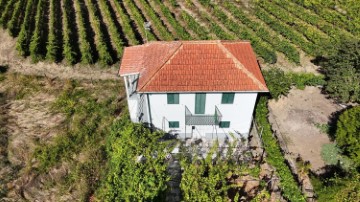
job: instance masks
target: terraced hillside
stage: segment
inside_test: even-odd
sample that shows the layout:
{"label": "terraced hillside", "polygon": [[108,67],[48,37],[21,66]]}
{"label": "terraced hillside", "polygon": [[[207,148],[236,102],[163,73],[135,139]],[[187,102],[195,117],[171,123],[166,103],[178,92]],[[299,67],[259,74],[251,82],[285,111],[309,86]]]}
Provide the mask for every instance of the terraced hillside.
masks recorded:
{"label": "terraced hillside", "polygon": [[[87,64],[98,63],[108,65],[117,62],[121,57],[124,47],[143,43],[154,40],[194,40],[213,39],[232,40],[237,39],[250,40],[258,56],[266,63],[276,63],[279,54],[283,54],[288,61],[299,65],[301,52],[309,56],[324,55],[337,43],[343,38],[351,38],[360,37],[360,18],[357,12],[359,6],[355,0],[346,1],[342,0],[316,1],[300,0],[290,1],[278,0],[268,1],[262,0],[245,3],[240,1],[200,0],[171,0],[167,1],[157,0],[44,0],[0,0],[0,23],[13,37],[17,37],[17,49],[20,55],[31,56],[33,61],[46,60],[58,62],[62,61],[70,64],[81,63]],[[150,30],[144,28],[144,22],[151,22]]]}

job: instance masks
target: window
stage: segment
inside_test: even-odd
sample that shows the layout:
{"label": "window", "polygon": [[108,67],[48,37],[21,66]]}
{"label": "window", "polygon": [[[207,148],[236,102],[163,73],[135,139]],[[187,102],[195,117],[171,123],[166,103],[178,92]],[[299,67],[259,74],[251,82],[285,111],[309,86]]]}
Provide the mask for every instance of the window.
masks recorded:
{"label": "window", "polygon": [[167,96],[167,104],[179,104],[179,94],[177,93],[168,93]]}
{"label": "window", "polygon": [[232,104],[234,100],[235,93],[223,93],[222,95],[222,99],[221,103],[224,104]]}
{"label": "window", "polygon": [[179,128],[179,122],[177,121],[169,121],[169,128]]}
{"label": "window", "polygon": [[206,94],[204,93],[196,93],[195,96],[195,114],[204,114],[205,112],[206,96]]}
{"label": "window", "polygon": [[230,126],[230,121],[222,121],[219,123],[219,127],[222,128],[229,128]]}

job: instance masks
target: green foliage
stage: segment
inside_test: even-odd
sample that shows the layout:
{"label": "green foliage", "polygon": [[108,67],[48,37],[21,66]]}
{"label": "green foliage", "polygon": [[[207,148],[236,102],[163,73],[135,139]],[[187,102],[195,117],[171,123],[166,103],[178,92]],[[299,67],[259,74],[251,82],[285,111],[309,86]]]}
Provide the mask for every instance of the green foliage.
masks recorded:
{"label": "green foliage", "polygon": [[294,44],[300,47],[306,53],[314,56],[318,55],[317,48],[315,45],[305,39],[302,34],[299,33],[295,31],[292,27],[281,21],[277,19],[261,7],[256,5],[255,10],[255,15],[264,22],[275,31],[283,36],[289,40]]}
{"label": "green foliage", "polygon": [[321,155],[322,158],[328,166],[329,165],[339,166],[342,168],[346,170],[349,170],[352,165],[351,161],[347,158],[341,155],[341,151],[335,144],[331,143],[330,144],[326,144],[322,146]]}
{"label": "green foliage", "polygon": [[297,18],[292,16],[292,14],[273,3],[268,1],[257,1],[256,5],[260,7],[270,13],[274,16],[280,21],[284,22],[289,25],[294,29],[301,33],[309,41],[316,45],[317,45],[317,49],[312,51],[316,51],[317,55],[322,53],[326,51],[328,47],[326,47],[329,42],[330,42],[330,38],[325,34],[321,32],[317,29],[316,28],[305,23]]}
{"label": "green foliage", "polygon": [[334,39],[334,41],[339,42],[341,38],[346,37],[353,37],[350,33],[345,31],[345,30],[338,26],[334,26],[321,17],[321,16],[317,15],[313,12],[307,9],[303,9],[303,7],[302,6],[297,4],[290,1],[275,0],[276,4],[287,10],[290,13],[304,21],[319,29],[325,33],[330,37]]}
{"label": "green foliage", "polygon": [[[274,47],[277,51],[281,52],[286,55],[289,60],[295,63],[300,63],[300,58],[299,53],[294,46],[290,44],[290,42],[286,40],[282,40],[276,35],[271,33],[260,23],[255,21],[248,18],[244,11],[236,6],[231,2],[227,1],[223,3],[223,5],[232,15],[238,19],[245,25],[253,30],[260,38],[274,46]],[[214,9],[218,8],[214,5],[212,5]]]}
{"label": "green foliage", "polygon": [[63,13],[63,56],[67,62],[68,63],[73,65],[76,61],[76,53],[73,46],[74,46],[74,39],[73,41],[74,30],[71,29],[71,24],[74,19],[72,19],[72,8],[72,4],[71,0],[64,0],[63,3],[64,12]]}
{"label": "green foliage", "polygon": [[184,20],[188,27],[196,33],[200,39],[204,40],[208,40],[212,38],[211,37],[208,31],[203,27],[190,15],[187,12],[183,11],[181,13],[181,19]]}
{"label": "green foliage", "polygon": [[297,183],[294,178],[292,174],[290,169],[285,162],[284,157],[276,140],[272,133],[271,125],[267,119],[268,112],[267,103],[267,98],[261,97],[256,107],[255,117],[258,125],[262,127],[262,138],[264,143],[265,151],[268,153],[266,161],[271,165],[276,168],[276,172],[280,179],[280,187],[283,193],[283,196],[290,201],[306,201],[300,190]]}
{"label": "green foliage", "polygon": [[116,121],[112,126],[110,133],[107,137],[106,151],[109,159],[108,170],[106,177],[97,193],[97,197],[103,201],[150,201],[159,200],[167,187],[166,183],[169,179],[166,170],[167,164],[165,158],[167,154],[166,150],[169,146],[169,142],[159,141],[163,134],[156,132],[152,133],[150,130],[139,124],[134,124],[130,122],[128,117],[123,115],[121,119]]}
{"label": "green foliage", "polygon": [[289,93],[291,85],[291,81],[286,77],[285,72],[278,68],[277,68],[266,71],[263,71],[263,74],[270,92],[272,98],[277,99],[281,96],[279,95],[286,95]]}
{"label": "green foliage", "polygon": [[[249,174],[257,178],[259,174],[259,168],[249,169],[246,163],[236,161],[237,157],[234,155],[233,151],[238,142],[234,141],[228,147],[225,155],[221,148],[220,150],[218,142],[215,143],[205,157],[198,156],[196,146],[188,148],[183,148],[182,150],[184,154],[181,160],[181,165],[184,170],[181,181],[180,188],[181,188],[184,201],[238,201],[234,199],[238,198],[244,182],[240,183],[234,183],[237,179]],[[229,195],[230,192],[237,196]]]}
{"label": "green foliage", "polygon": [[278,68],[272,68],[272,69],[264,71],[263,72],[264,76],[272,98],[277,99],[282,95],[286,95],[290,92],[291,86],[295,86],[299,89],[304,89],[306,85],[307,86],[312,86],[323,85],[325,82],[323,76],[318,76],[311,73],[298,73],[292,72],[286,73],[282,70]]}
{"label": "green foliage", "polygon": [[143,25],[144,27],[144,22],[146,21],[142,16],[141,11],[136,7],[135,3],[131,0],[124,0],[122,2],[126,8],[130,10],[131,16],[138,28],[138,30],[136,31],[140,32],[144,40],[146,37],[144,36],[147,36],[148,41],[152,41],[157,39],[151,30],[150,31],[144,30]]}
{"label": "green foliage", "polygon": [[139,0],[139,1],[144,8],[143,12],[145,12],[149,17],[152,24],[156,30],[160,33],[160,37],[162,40],[166,40],[169,41],[174,39],[174,38],[170,32],[168,30],[162,23],[160,19],[152,8],[147,1],[143,0]]}
{"label": "green foliage", "polygon": [[45,46],[45,41],[47,40],[46,29],[46,19],[43,17],[46,15],[47,7],[47,1],[43,0],[39,0],[38,3],[36,11],[35,22],[35,29],[33,35],[32,35],[29,47],[31,57],[33,61],[33,62],[37,62],[40,60],[44,59],[46,53]]}
{"label": "green foliage", "polygon": [[299,89],[304,89],[306,85],[307,86],[316,86],[320,85],[321,86],[325,84],[325,81],[323,76],[321,75],[315,75],[311,73],[302,73],[288,72],[290,73],[286,73],[286,75],[294,86]]}
{"label": "green foliage", "polygon": [[[88,25],[90,24],[85,22],[85,14],[84,7],[82,7],[80,1],[76,0],[74,3],[75,8],[75,12],[80,13],[80,14],[76,16],[78,22],[79,36],[79,46],[81,54],[81,62],[85,64],[89,64],[94,63],[94,55],[95,51],[91,46],[89,41],[90,35],[90,33],[86,26],[90,26]],[[71,6],[71,1],[69,0],[69,6]],[[70,19],[73,20],[75,19]]]}
{"label": "green foliage", "polygon": [[29,55],[29,46],[34,26],[35,21],[33,19],[34,14],[36,11],[36,7],[38,0],[29,0],[26,5],[24,21],[21,27],[19,35],[16,44],[16,48],[20,55],[25,56]]}
{"label": "green foliage", "polygon": [[342,114],[339,117],[337,124],[336,137],[336,141],[337,145],[341,148],[343,152],[347,155],[354,161],[357,166],[360,166],[360,110],[360,106],[358,106],[347,110]]}
{"label": "green foliage", "polygon": [[[100,19],[101,14],[97,7],[95,2],[92,0],[85,0],[87,3],[87,7],[89,12],[90,18],[90,22],[94,29],[95,35],[95,41],[97,48],[98,53],[100,62],[104,65],[109,65],[113,63],[113,58],[111,53],[112,51],[111,45],[109,43],[108,38],[108,34],[105,28],[104,29],[104,24],[101,18]],[[81,53],[84,54],[84,52]]]}
{"label": "green foliage", "polygon": [[12,15],[14,7],[15,3],[16,5],[16,0],[8,0],[4,10],[0,15],[0,24],[1,24],[6,28],[7,23],[10,19]]}
{"label": "green foliage", "polygon": [[[298,4],[314,12],[322,18],[331,24],[336,25],[347,30],[352,33],[356,36],[359,36],[360,32],[360,27],[358,11],[359,11],[359,5],[357,0],[347,0],[333,1],[335,0],[328,1],[324,1],[302,0],[293,0]],[[335,6],[336,7],[347,10],[346,15],[342,13],[335,10]]]}
{"label": "green foliage", "polygon": [[[9,30],[10,35],[14,37],[17,36],[20,30],[20,23],[24,16],[22,15],[21,14],[25,8],[24,8],[26,1],[24,0],[19,0],[14,6],[14,10],[11,18],[7,23],[7,27]],[[5,10],[4,12],[6,12]]]}
{"label": "green foliage", "polygon": [[261,202],[270,201],[270,193],[268,191],[264,189],[265,190],[263,190],[259,193],[257,194],[255,198],[250,201],[252,202]]}
{"label": "green foliage", "polygon": [[135,35],[135,33],[131,26],[132,20],[128,17],[130,16],[126,15],[124,9],[123,9],[118,1],[114,1],[115,6],[117,11],[119,14],[121,25],[123,31],[126,36],[126,37],[129,41],[130,44],[133,45],[139,44],[139,42]]}
{"label": "green foliage", "polygon": [[102,139],[108,129],[107,128],[111,123],[114,118],[112,115],[116,109],[116,99],[112,96],[104,100],[100,100],[92,95],[96,89],[92,88],[92,94],[79,87],[77,82],[73,81],[69,81],[64,88],[60,95],[55,102],[53,106],[55,110],[65,114],[67,127],[64,129],[62,134],[55,137],[53,143],[41,144],[35,150],[34,155],[38,162],[37,170],[41,173],[46,172],[52,167],[58,164],[63,160],[69,161],[85,147],[96,147]]}
{"label": "green foliage", "polygon": [[330,130],[330,126],[328,124],[324,124],[316,123],[315,124],[314,123],[315,127],[319,129],[321,133],[329,134]]}
{"label": "green foliage", "polygon": [[190,34],[187,32],[185,28],[180,25],[178,21],[174,18],[173,14],[170,9],[163,4],[161,0],[155,0],[157,1],[153,1],[160,7],[162,13],[166,18],[169,23],[175,29],[176,33],[176,34],[180,39],[185,40],[190,40],[191,38]]}
{"label": "green foliage", "polygon": [[60,7],[60,2],[59,2],[55,0],[51,0],[50,2],[49,9],[50,10],[49,17],[49,31],[48,40],[46,48],[47,52],[46,55],[46,59],[47,59],[53,62],[58,60],[59,51],[61,47],[61,45],[58,40],[61,36],[60,31],[61,33],[61,27],[58,26],[60,19],[59,13]]}
{"label": "green foliage", "polygon": [[335,98],[343,102],[360,102],[360,40],[350,39],[346,39],[341,42],[339,46],[335,48],[335,51],[325,58],[325,59],[321,64],[325,71],[326,78],[327,80],[327,84],[325,89],[331,97]]}
{"label": "green foliage", "polygon": [[[266,43],[259,37],[245,26],[235,21],[231,20],[221,8],[214,4],[210,4],[207,0],[202,2],[207,6],[211,6],[210,10],[215,17],[224,24],[225,27],[237,35],[241,39],[250,40],[255,51],[259,56],[263,58],[265,62],[271,63],[275,63],[277,60],[276,54],[270,45]],[[221,39],[234,39],[234,37],[230,35],[223,33],[222,29],[218,26],[213,24],[212,21],[208,15],[203,14],[205,12],[201,12],[202,16],[207,19],[208,23],[206,24],[210,24],[210,31],[215,34]]]}
{"label": "green foliage", "polygon": [[122,56],[123,50],[123,44],[124,44],[121,38],[120,39],[121,33],[119,30],[114,20],[113,19],[117,18],[110,11],[110,7],[107,1],[103,0],[100,0],[99,3],[100,9],[104,11],[105,15],[106,16],[104,16],[107,21],[109,25],[108,28],[114,42],[117,53],[117,56],[120,58]]}
{"label": "green foliage", "polygon": [[338,202],[336,201],[351,202],[360,201],[360,174],[353,171],[345,176],[340,176],[336,174],[330,178],[317,178],[313,176],[311,179],[315,191],[317,195],[317,200],[320,202]]}

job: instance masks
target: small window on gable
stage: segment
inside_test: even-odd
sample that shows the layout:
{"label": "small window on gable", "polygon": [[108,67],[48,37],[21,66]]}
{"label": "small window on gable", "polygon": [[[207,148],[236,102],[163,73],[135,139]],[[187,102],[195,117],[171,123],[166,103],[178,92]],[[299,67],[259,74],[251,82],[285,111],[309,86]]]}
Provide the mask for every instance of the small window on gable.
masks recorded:
{"label": "small window on gable", "polygon": [[167,96],[167,104],[179,104],[179,94],[177,93],[168,93]]}
{"label": "small window on gable", "polygon": [[229,128],[230,126],[230,121],[222,121],[219,123],[219,127],[222,128]]}
{"label": "small window on gable", "polygon": [[234,100],[235,93],[223,93],[222,95],[222,99],[221,103],[224,104],[233,104]]}
{"label": "small window on gable", "polygon": [[177,121],[169,121],[169,128],[179,128],[179,122]]}

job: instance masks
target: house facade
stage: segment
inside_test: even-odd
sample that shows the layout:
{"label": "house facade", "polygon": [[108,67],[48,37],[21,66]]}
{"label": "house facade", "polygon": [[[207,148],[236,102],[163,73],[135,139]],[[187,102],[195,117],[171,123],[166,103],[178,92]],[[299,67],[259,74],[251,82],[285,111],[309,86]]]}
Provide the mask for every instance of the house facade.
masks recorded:
{"label": "house facade", "polygon": [[250,43],[246,41],[176,41],[172,42],[152,42],[142,45],[125,48],[119,73],[124,79],[131,121],[144,123],[154,128],[159,129],[182,138],[200,138],[204,137],[209,139],[230,137],[230,132],[236,137],[247,137],[251,126],[252,116],[258,93],[268,92],[266,85]]}

